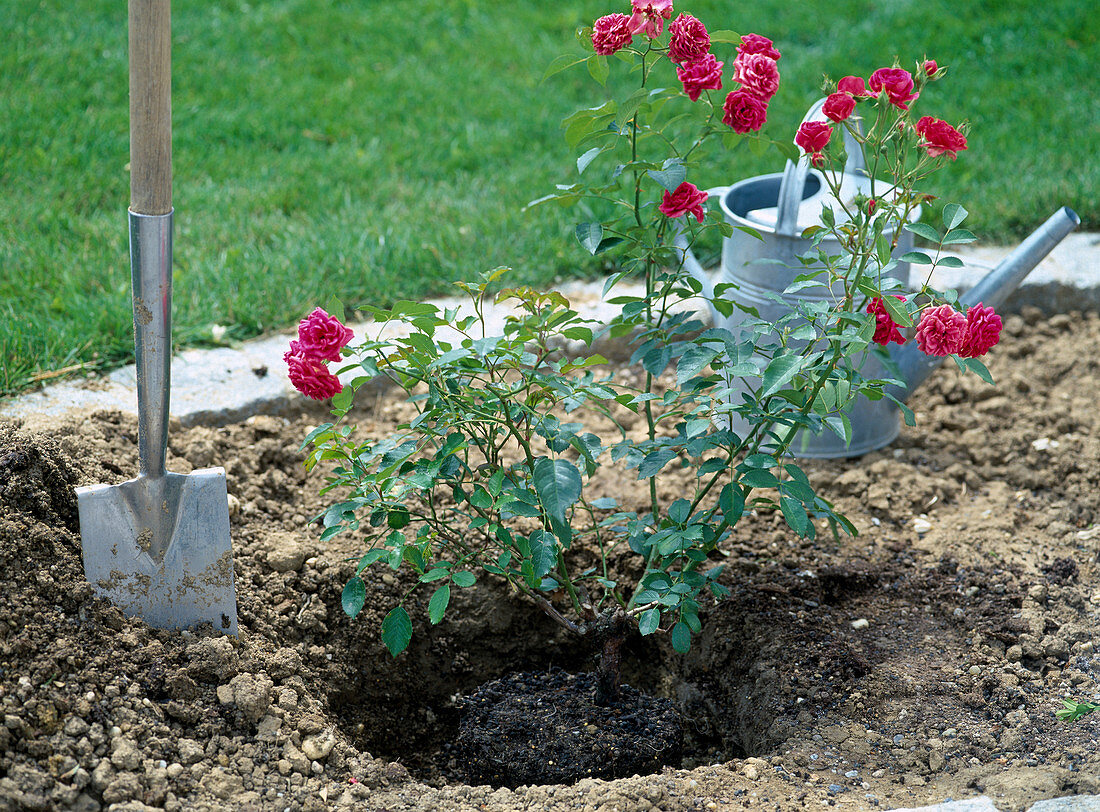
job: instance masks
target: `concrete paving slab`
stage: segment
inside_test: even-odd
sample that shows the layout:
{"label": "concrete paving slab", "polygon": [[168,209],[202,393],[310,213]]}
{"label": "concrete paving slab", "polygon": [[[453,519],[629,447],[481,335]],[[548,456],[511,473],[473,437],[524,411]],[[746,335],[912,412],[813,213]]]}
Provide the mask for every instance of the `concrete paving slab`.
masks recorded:
{"label": "concrete paving slab", "polygon": [[1100,812],[1100,795],[1079,795],[1040,801],[1031,806],[1028,812]]}
{"label": "concrete paving slab", "polygon": [[950,800],[938,804],[916,808],[901,808],[890,811],[892,812],[1001,812],[989,797],[983,795],[970,799],[956,801]]}
{"label": "concrete paving slab", "polygon": [[[289,343],[289,333],[248,341],[236,347],[185,351],[173,358],[172,371],[171,415],[185,424],[225,425],[255,414],[277,413],[304,401],[290,384],[282,357]],[[1100,233],[1072,233],[1033,271],[1000,312],[1009,313],[1031,304],[1047,312],[1067,312],[1074,309],[1100,310]],[[58,416],[68,412],[107,409],[136,414],[135,368],[131,365],[102,377],[62,382],[0,403],[0,419],[25,419]],[[968,289],[1013,248],[968,246],[963,268],[938,270],[931,281],[939,288]],[[605,323],[618,309],[602,300],[603,280],[563,284],[562,290],[579,314]],[[501,334],[509,307],[493,306],[487,308],[488,334]],[[357,337],[377,335],[377,326],[370,324],[351,325]],[[442,308],[464,306],[461,299],[438,299],[435,303]],[[639,294],[639,286],[619,285],[615,294]]]}

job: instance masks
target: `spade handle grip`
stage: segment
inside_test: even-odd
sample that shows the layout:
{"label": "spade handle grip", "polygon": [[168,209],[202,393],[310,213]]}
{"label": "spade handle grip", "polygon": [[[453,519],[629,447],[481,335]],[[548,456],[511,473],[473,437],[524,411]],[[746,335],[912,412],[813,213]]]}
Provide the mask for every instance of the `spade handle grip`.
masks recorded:
{"label": "spade handle grip", "polygon": [[169,213],[172,208],[171,123],[171,49],[170,0],[129,0],[130,158],[131,190],[131,210],[138,214],[161,215]]}

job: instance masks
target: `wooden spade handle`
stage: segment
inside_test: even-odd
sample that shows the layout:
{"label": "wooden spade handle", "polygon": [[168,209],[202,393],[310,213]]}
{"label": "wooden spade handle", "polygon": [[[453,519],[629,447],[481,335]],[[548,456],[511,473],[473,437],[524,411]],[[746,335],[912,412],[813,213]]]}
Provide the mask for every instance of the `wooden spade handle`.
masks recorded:
{"label": "wooden spade handle", "polygon": [[129,0],[130,158],[131,180],[131,211],[139,214],[162,215],[172,211],[171,128],[171,45],[170,0]]}

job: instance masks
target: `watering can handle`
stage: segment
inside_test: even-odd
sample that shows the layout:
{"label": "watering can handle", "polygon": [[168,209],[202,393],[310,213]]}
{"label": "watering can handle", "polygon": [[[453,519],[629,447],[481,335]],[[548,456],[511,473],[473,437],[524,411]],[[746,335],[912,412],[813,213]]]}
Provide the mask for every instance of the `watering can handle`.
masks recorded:
{"label": "watering can handle", "polygon": [[[810,168],[810,155],[802,155],[796,163],[787,161],[778,197],[776,233],[788,236],[796,236],[798,213],[806,181]],[[846,174],[866,176],[866,167],[861,147],[847,128],[841,127],[844,136],[847,159],[844,170]],[[822,109],[826,99],[821,99],[810,108],[801,123],[824,120]]]}
{"label": "watering can handle", "polygon": [[[674,232],[673,245],[682,255],[684,269],[702,285],[701,293],[708,303],[712,302],[714,298],[714,289],[712,281],[695,256],[688,243],[684,225],[680,220],[673,221]],[[727,186],[721,186],[706,190],[709,199],[724,197],[731,187]]]}

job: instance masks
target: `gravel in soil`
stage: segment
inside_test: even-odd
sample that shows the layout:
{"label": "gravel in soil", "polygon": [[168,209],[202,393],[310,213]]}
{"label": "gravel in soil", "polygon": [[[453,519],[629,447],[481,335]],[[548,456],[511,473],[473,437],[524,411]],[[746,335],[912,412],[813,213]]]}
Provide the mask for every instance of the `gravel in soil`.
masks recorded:
{"label": "gravel in soil", "polygon": [[[433,628],[415,598],[413,645],[395,661],[380,644],[377,623],[408,585],[401,573],[369,570],[369,604],[354,622],[340,610],[340,591],[351,569],[356,539],[342,536],[322,544],[307,519],[319,508],[315,483],[304,472],[297,446],[322,411],[258,417],[222,428],[172,426],[168,467],[178,472],[224,464],[228,476],[241,632],[235,639],[204,629],[180,633],[153,630],[95,598],[82,575],[74,486],[122,481],[136,472],[136,423],[113,413],[0,427],[0,809],[143,809],[626,810],[910,806],[986,793],[1003,809],[1021,809],[1038,798],[1100,791],[1095,715],[1068,726],[1053,716],[1065,696],[1100,701],[1100,663],[1093,637],[1100,596],[1100,421],[1094,383],[1100,370],[1100,319],[1026,311],[1007,320],[1005,338],[990,358],[996,389],[944,367],[910,400],[919,420],[891,447],[856,460],[806,464],[813,481],[858,523],[857,538],[799,540],[776,515],[755,515],[738,528],[723,577],[733,596],[707,609],[703,633],[687,656],[676,655],[664,639],[632,638],[624,649],[625,682],[675,703],[685,717],[684,767],[642,777],[496,789],[452,782],[458,701],[488,679],[558,666],[572,673],[588,668],[591,652],[572,647],[542,613],[487,582],[455,594],[448,618]],[[361,430],[380,435],[407,413],[404,405],[380,395],[361,415]],[[600,486],[624,503],[645,498],[630,476],[609,474]],[[631,573],[639,564],[627,553],[611,562],[617,573]]]}

